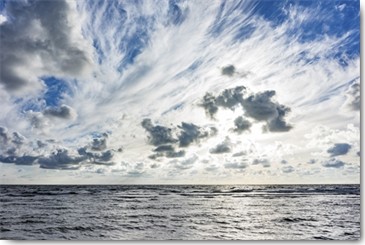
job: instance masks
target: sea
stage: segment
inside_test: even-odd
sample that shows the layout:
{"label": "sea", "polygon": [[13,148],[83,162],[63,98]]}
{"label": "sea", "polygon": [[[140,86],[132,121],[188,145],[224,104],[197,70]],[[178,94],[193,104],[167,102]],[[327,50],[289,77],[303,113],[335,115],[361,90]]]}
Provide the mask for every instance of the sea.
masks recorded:
{"label": "sea", "polygon": [[193,185],[0,185],[0,238],[4,240],[360,240],[360,185],[203,185],[199,186]]}

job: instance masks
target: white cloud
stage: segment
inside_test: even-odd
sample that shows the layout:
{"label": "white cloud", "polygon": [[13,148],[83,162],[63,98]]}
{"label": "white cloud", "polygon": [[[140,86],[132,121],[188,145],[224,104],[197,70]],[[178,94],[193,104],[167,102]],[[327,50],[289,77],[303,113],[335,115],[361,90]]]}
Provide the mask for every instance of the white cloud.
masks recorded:
{"label": "white cloud", "polygon": [[[0,21],[0,28],[10,28],[5,39],[8,49],[0,52],[2,56],[15,58],[14,64],[6,63],[5,68],[10,79],[3,76],[0,88],[0,125],[22,134],[29,142],[19,150],[19,154],[31,153],[32,145],[37,154],[46,156],[63,147],[76,154],[77,149],[89,145],[97,134],[110,133],[103,152],[113,152],[113,167],[91,167],[89,173],[101,172],[105,175],[123,172],[124,176],[139,178],[150,174],[157,180],[177,176],[188,181],[193,181],[187,170],[210,172],[215,179],[217,175],[235,177],[235,169],[245,168],[246,181],[255,180],[257,172],[239,161],[245,159],[250,163],[256,159],[268,159],[255,167],[270,166],[272,172],[262,171],[268,175],[294,171],[311,172],[309,163],[298,169],[299,164],[315,159],[328,162],[328,149],[335,143],[349,143],[352,147],[349,153],[341,157],[341,161],[357,163],[359,159],[355,154],[359,149],[359,114],[337,113],[344,104],[356,104],[357,89],[352,87],[353,81],[359,80],[360,58],[342,55],[348,64],[343,67],[334,56],[347,44],[352,33],[358,30],[350,30],[339,35],[331,35],[324,31],[314,40],[300,41],[303,30],[297,28],[312,21],[326,22],[334,16],[323,8],[309,9],[294,5],[284,11],[288,19],[276,27],[257,14],[249,1],[242,2],[240,8],[234,9],[235,3],[230,1],[220,10],[220,2],[183,2],[179,4],[181,16],[170,16],[168,10],[168,2],[161,1],[130,4],[125,2],[69,1],[65,4],[61,1],[57,1],[61,8],[49,8],[45,5],[36,5],[36,12],[26,11],[22,13],[27,22]],[[269,125],[269,129],[280,132],[263,132],[262,127],[266,124],[250,118],[249,122],[234,119],[244,116],[244,108],[219,108],[214,119],[207,117],[199,103],[207,92],[217,95],[223,90],[245,85],[255,95],[275,90],[275,102],[289,107],[291,111],[284,116],[286,124],[279,120]],[[195,128],[186,130],[186,156],[173,160],[165,156],[153,161],[148,158],[159,144],[148,145],[145,129],[140,124],[144,118],[151,118],[155,125],[162,125],[167,129],[174,129],[183,122],[196,125],[200,129],[217,128],[216,132],[203,140],[196,140]],[[60,107],[45,108],[42,97],[47,88],[41,80],[42,76],[54,76],[64,78],[72,93],[60,101]],[[16,102],[20,95],[25,96],[25,101],[31,100],[40,105],[41,110],[30,110],[23,112],[23,103]],[[165,143],[174,143],[174,152],[179,152],[182,145],[170,141],[179,140],[179,133],[171,135]],[[252,32],[244,38],[236,39],[245,26],[252,26]],[[246,129],[250,123],[250,129],[240,134],[232,132],[232,127]],[[47,142],[46,147],[37,147],[36,141]],[[284,158],[290,165],[285,168],[279,165]],[[67,22],[55,17],[64,12]],[[250,106],[257,106],[262,98],[258,97]],[[38,48],[27,49],[23,41]],[[138,163],[144,162],[143,168],[137,170]],[[211,150],[227,154],[209,154]],[[246,152],[240,156],[230,156],[238,152]],[[340,13],[346,6],[336,6]],[[200,158],[209,159],[209,164],[202,162]],[[89,171],[82,165],[78,171]],[[35,12],[42,17],[38,21]],[[228,135],[230,140],[222,144]],[[121,167],[121,161],[129,162]],[[51,28],[52,23],[60,28]],[[116,151],[122,147],[124,152]],[[280,112],[273,110],[274,115]]]}

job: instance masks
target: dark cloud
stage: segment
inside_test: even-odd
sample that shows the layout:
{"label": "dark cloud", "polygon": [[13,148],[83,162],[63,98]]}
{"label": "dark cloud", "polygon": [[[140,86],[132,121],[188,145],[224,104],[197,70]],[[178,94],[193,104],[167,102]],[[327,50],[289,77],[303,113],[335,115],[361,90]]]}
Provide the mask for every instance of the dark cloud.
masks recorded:
{"label": "dark cloud", "polygon": [[41,168],[50,169],[62,169],[66,170],[77,169],[79,168],[80,163],[87,159],[83,156],[70,156],[68,150],[64,149],[58,149],[57,151],[53,152],[50,156],[46,157],[41,157],[38,159],[38,163],[39,163]]}
{"label": "dark cloud", "polygon": [[1,148],[5,148],[5,145],[7,145],[9,140],[8,130],[4,127],[0,127],[0,144]]}
{"label": "dark cloud", "polygon": [[21,135],[21,134],[17,132],[13,132],[12,143],[13,143],[18,146],[22,145],[22,143],[23,145],[25,141],[25,137]]}
{"label": "dark cloud", "polygon": [[102,151],[106,149],[107,147],[106,139],[104,138],[94,138],[91,145],[91,149],[95,151]]}
{"label": "dark cloud", "polygon": [[242,133],[244,131],[249,130],[252,125],[249,121],[245,119],[241,116],[238,117],[234,120],[235,128],[232,130],[238,133]]}
{"label": "dark cloud", "polygon": [[279,163],[283,164],[287,164],[288,162],[285,160],[283,160]]}
{"label": "dark cloud", "polygon": [[360,111],[361,107],[361,94],[360,96],[361,87],[359,82],[356,82],[351,85],[347,91],[348,103],[348,104],[352,110],[356,111]]}
{"label": "dark cloud", "polygon": [[204,108],[206,113],[210,118],[214,118],[214,116],[217,112],[218,111],[218,107],[216,104],[215,97],[210,93],[206,93],[203,98],[201,103],[199,105],[203,107]]}
{"label": "dark cloud", "polygon": [[237,86],[237,87],[229,89],[225,89],[220,95],[219,94],[215,100],[216,105],[221,107],[233,110],[235,107],[243,103],[243,96],[246,90],[246,87],[242,86]]}
{"label": "dark cloud", "polygon": [[275,91],[267,91],[259,93],[250,96],[243,101],[243,106],[247,115],[248,116],[258,121],[267,121],[277,116],[277,105],[273,102],[271,100],[274,95],[275,95]]}
{"label": "dark cloud", "polygon": [[[206,93],[202,101],[199,105],[203,107],[209,117],[214,118],[215,115],[220,107],[233,110],[238,106],[241,106],[246,116],[257,121],[262,121],[266,122],[264,130],[272,132],[285,132],[290,130],[294,127],[285,121],[286,115],[292,110],[288,107],[277,103],[272,100],[276,93],[275,91],[271,90],[252,94],[247,97],[245,97],[247,89],[243,86],[237,86],[237,87],[225,90],[216,97],[210,93]],[[243,119],[243,117],[238,117],[234,122],[236,126],[235,131],[240,133],[250,128],[251,124],[247,119]]]}
{"label": "dark cloud", "polygon": [[74,115],[75,114],[72,108],[66,105],[62,105],[59,107],[52,107],[46,108],[44,112],[42,113],[46,116],[50,116],[55,117],[62,119],[71,119]]}
{"label": "dark cloud", "polygon": [[[72,25],[67,18],[70,12],[69,6],[66,1],[58,0],[56,1],[8,1],[5,5],[4,11],[10,20],[0,25],[0,41],[1,45],[0,54],[0,83],[9,91],[14,91],[31,85],[30,81],[34,80],[40,76],[49,74],[49,72],[60,73],[70,75],[78,75],[89,63],[86,53],[79,48],[77,44],[72,38]],[[29,76],[30,66],[36,56],[39,60],[40,66],[34,77]]]}
{"label": "dark cloud", "polygon": [[[113,158],[114,154],[111,149],[103,152],[95,152],[89,151],[87,147],[81,147],[83,148],[79,148],[78,151],[79,155],[84,157],[86,159],[93,163],[107,165],[113,165],[114,163],[115,162],[110,162]],[[97,150],[100,151],[100,149]]]}
{"label": "dark cloud", "polygon": [[323,168],[324,167],[331,168],[340,168],[344,166],[346,164],[343,161],[333,158],[329,160],[322,163]]}
{"label": "dark cloud", "polygon": [[197,140],[198,138],[207,137],[207,134],[203,134],[200,130],[200,127],[197,126],[191,123],[188,123],[182,122],[181,126],[177,126],[181,129],[181,133],[178,138],[180,147],[184,147],[188,146],[193,142]]}
{"label": "dark cloud", "polygon": [[175,151],[175,148],[171,145],[161,145],[154,149],[155,150],[153,151],[158,153],[149,156],[150,159],[155,160],[159,158],[159,157],[176,158],[182,157],[185,156],[185,151],[181,150],[179,151]]}
{"label": "dark cloud", "polygon": [[253,166],[254,165],[262,164],[263,167],[270,167],[271,165],[269,160],[267,159],[254,159],[252,162]]}
{"label": "dark cloud", "polygon": [[268,121],[266,126],[265,129],[271,132],[286,132],[292,129],[293,128],[292,125],[288,124],[284,119],[287,113],[291,111],[290,108],[286,107],[282,105],[278,105],[277,110],[278,114],[277,117],[274,118]]}
{"label": "dark cloud", "polygon": [[275,96],[276,92],[272,90],[261,92],[250,96],[244,99],[242,105],[246,115],[258,121],[266,121],[267,123],[265,127],[266,130],[272,132],[285,132],[290,130],[293,127],[287,123],[284,119],[287,114],[291,111],[290,108],[272,101],[272,98]]}
{"label": "dark cloud", "polygon": [[163,152],[170,151],[174,151],[174,147],[171,145],[161,145],[154,149],[155,152]]}
{"label": "dark cloud", "polygon": [[358,154],[356,155],[360,157],[361,156],[361,152],[359,150],[356,154]]}
{"label": "dark cloud", "polygon": [[30,156],[26,155],[22,156],[1,156],[0,154],[0,162],[7,163],[13,163],[17,165],[33,165],[37,159],[39,157],[34,156]]}
{"label": "dark cloud", "polygon": [[311,159],[306,163],[310,164],[314,164],[318,161],[315,159]]}
{"label": "dark cloud", "polygon": [[211,127],[207,130],[200,127],[196,125],[195,124],[182,122],[180,127],[179,125],[178,127],[181,131],[179,137],[178,135],[179,146],[182,147],[186,147],[190,145],[191,143],[196,142],[200,139],[209,137],[215,135],[217,131],[217,129],[213,127]]}
{"label": "dark cloud", "polygon": [[346,143],[337,143],[332,147],[327,150],[327,153],[329,153],[331,157],[337,156],[339,155],[343,155],[347,154],[350,149],[351,149],[351,145],[350,145]]}
{"label": "dark cloud", "polygon": [[245,151],[240,151],[242,152],[237,152],[233,154],[232,153],[232,157],[237,157],[246,155],[248,153]]}
{"label": "dark cloud", "polygon": [[177,142],[177,138],[176,140],[172,135],[172,129],[167,127],[159,126],[160,125],[155,126],[152,124],[151,119],[144,119],[141,124],[144,129],[149,133],[148,140],[149,143],[156,146],[168,144]]}
{"label": "dark cloud", "polygon": [[291,166],[286,166],[282,167],[282,172],[285,173],[289,173],[294,172],[295,169]]}
{"label": "dark cloud", "polygon": [[219,107],[227,108],[232,110],[237,106],[243,102],[243,94],[246,90],[247,89],[243,86],[237,86],[237,87],[229,89],[224,90],[223,92],[216,97],[210,93],[206,93],[202,101],[199,105],[201,106],[205,109],[206,113],[210,118],[214,118],[214,116],[217,112]]}
{"label": "dark cloud", "polygon": [[185,155],[185,151],[183,150],[179,150],[181,151],[169,151],[165,153],[165,156],[168,158],[177,158],[184,157]]}
{"label": "dark cloud", "polygon": [[235,67],[233,65],[230,65],[223,67],[221,70],[222,75],[225,75],[230,77],[234,75],[236,71]]}
{"label": "dark cloud", "polygon": [[225,141],[217,145],[213,148],[212,148],[208,151],[212,154],[220,154],[232,152],[231,151],[230,143],[228,139],[225,140]]}
{"label": "dark cloud", "polygon": [[245,162],[241,162],[239,163],[235,162],[233,163],[228,163],[224,164],[225,168],[230,169],[244,169],[248,167],[248,164]]}

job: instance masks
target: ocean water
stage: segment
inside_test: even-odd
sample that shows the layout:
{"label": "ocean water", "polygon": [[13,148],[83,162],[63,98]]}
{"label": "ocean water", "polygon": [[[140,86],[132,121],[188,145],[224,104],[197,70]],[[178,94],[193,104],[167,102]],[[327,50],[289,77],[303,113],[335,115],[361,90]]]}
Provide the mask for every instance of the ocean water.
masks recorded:
{"label": "ocean water", "polygon": [[12,186],[1,185],[0,190],[0,238],[10,240],[63,240],[67,239],[80,240],[163,240],[167,239],[184,240],[314,240],[318,239],[353,240],[360,240],[360,185],[319,185],[227,186],[167,186],[114,186],[103,185],[93,186]]}

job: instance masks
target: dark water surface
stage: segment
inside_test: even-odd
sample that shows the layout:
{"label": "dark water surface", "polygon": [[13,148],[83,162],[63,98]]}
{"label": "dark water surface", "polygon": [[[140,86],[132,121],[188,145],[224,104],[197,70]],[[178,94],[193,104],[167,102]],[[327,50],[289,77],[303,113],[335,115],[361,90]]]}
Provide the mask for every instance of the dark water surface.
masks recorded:
{"label": "dark water surface", "polygon": [[1,185],[0,190],[0,239],[36,239],[62,240],[66,239],[87,240],[156,240],[172,239],[195,240],[227,240],[235,239],[244,240],[311,240],[320,239],[353,240],[360,239],[360,185],[326,185],[232,186],[150,186],[109,186],[105,185],[85,186],[11,186]]}

